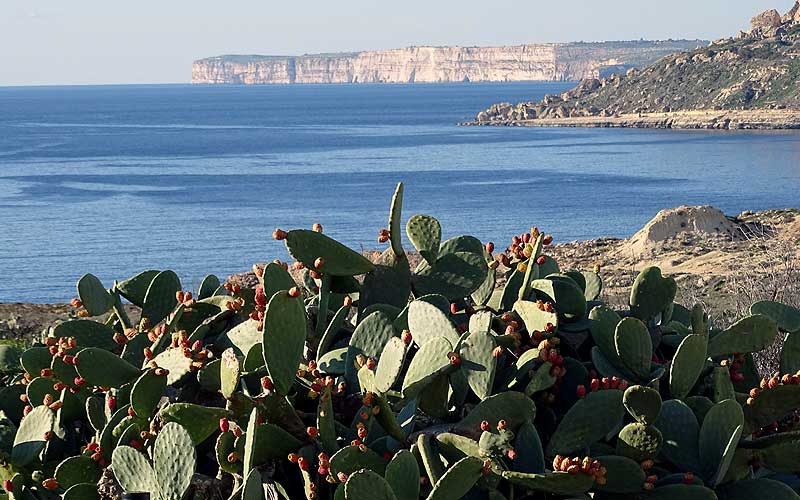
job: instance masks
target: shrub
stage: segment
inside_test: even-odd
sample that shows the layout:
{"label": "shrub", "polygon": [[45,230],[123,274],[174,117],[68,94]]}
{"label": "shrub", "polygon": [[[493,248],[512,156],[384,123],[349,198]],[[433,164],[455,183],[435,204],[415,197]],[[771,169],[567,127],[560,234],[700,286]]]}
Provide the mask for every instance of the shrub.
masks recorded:
{"label": "shrub", "polygon": [[[114,477],[124,491],[150,493],[153,499],[178,500],[192,493],[194,472],[216,479],[232,498],[479,499],[577,497],[591,492],[596,498],[748,498],[757,493],[773,498],[793,498],[800,446],[794,414],[800,403],[800,310],[775,302],[757,302],[747,316],[723,330],[714,330],[700,305],[690,310],[675,303],[676,283],[651,266],[634,280],[627,310],[614,310],[598,301],[603,283],[597,271],[562,270],[546,252],[552,238],[535,229],[515,237],[503,253],[467,235],[442,241],[439,221],[423,214],[408,219],[405,230],[423,261],[412,271],[401,240],[402,184],[392,200],[388,226],[378,237],[390,246],[375,263],[324,234],[322,229],[275,231],[304,275],[299,285],[280,261],[258,269],[259,287],[246,290],[209,275],[195,293],[185,292],[173,271],[145,271],[108,288],[90,274],[78,281],[77,317],[48,329],[39,343],[23,351],[14,346],[0,346],[0,368],[6,383],[0,391],[0,448],[4,486],[13,499],[98,499],[97,482]],[[777,336],[786,337],[777,374],[761,379],[752,356],[773,344]],[[134,323],[122,307],[123,298],[142,309]],[[501,273],[506,280],[503,289],[494,289]],[[110,313],[107,322],[88,319]]]}

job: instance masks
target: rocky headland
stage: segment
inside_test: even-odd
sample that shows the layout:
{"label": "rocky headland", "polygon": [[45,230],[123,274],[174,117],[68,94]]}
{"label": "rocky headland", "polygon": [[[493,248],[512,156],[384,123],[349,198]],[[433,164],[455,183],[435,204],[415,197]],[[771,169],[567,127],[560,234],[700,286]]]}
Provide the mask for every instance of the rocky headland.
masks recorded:
{"label": "rocky headland", "polygon": [[195,61],[192,68],[192,82],[196,84],[297,84],[344,83],[429,83],[454,82],[568,81],[601,77],[635,68],[642,68],[666,55],[677,51],[688,50],[707,43],[701,40],[669,40],[665,41],[625,41],[590,43],[533,44],[492,47],[469,47],[455,46],[437,47],[423,46],[388,50],[291,56],[231,55],[207,58]]}
{"label": "rocky headland", "polygon": [[560,95],[549,95],[539,102],[499,103],[480,113],[468,125],[661,128],[710,129],[800,129],[800,0],[783,16],[774,9],[762,13],[752,18],[750,29],[730,38],[717,40],[702,48],[672,54],[641,70],[633,69],[604,78],[584,79],[573,89]]}
{"label": "rocky headland", "polygon": [[[603,280],[603,299],[610,304],[624,304],[636,273],[648,265],[658,265],[666,273],[676,278],[680,286],[678,299],[687,304],[702,301],[717,318],[731,318],[741,314],[741,308],[763,298],[771,298],[800,306],[800,209],[771,210],[728,216],[716,208],[708,206],[683,206],[661,211],[639,231],[629,238],[608,238],[560,243],[550,247],[548,253],[555,257],[563,268],[590,269],[597,265]],[[31,339],[40,333],[44,327],[75,314],[70,304],[0,304],[0,339]],[[258,281],[252,271],[228,276],[228,281],[253,288]],[[419,254],[408,254],[413,266],[421,260]],[[365,252],[368,257],[377,259],[381,252]],[[500,278],[497,286],[503,286],[504,279]]]}

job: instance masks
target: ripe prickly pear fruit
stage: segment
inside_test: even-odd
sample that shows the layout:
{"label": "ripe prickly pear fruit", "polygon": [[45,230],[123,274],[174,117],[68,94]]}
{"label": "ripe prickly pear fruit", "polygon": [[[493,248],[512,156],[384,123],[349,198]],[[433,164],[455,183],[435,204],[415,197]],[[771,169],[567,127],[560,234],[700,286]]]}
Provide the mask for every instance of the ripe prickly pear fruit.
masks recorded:
{"label": "ripe prickly pear fruit", "polygon": [[300,296],[300,291],[298,287],[296,286],[294,287],[293,287],[288,291],[288,295],[293,298],[296,298]]}
{"label": "ripe prickly pear fruit", "polygon": [[480,427],[482,431],[487,432],[491,429],[490,424],[488,421],[485,420],[480,423]]}
{"label": "ripe prickly pear fruit", "polygon": [[485,246],[486,252],[490,254],[493,253],[495,247],[494,243],[490,241],[491,242],[487,242]]}
{"label": "ripe prickly pear fruit", "polygon": [[312,227],[312,230],[316,232],[321,233],[323,232],[323,228],[321,224],[319,223],[314,223]]}
{"label": "ripe prickly pear fruit", "polygon": [[273,239],[278,240],[278,241],[285,240],[287,236],[286,232],[280,229],[276,228],[272,235]]}
{"label": "ripe prickly pear fruit", "polygon": [[578,385],[576,389],[576,394],[578,398],[582,398],[585,397],[587,391],[585,385]]}
{"label": "ripe prickly pear fruit", "polygon": [[545,235],[542,241],[543,245],[549,245],[552,243],[553,239],[552,235]]}
{"label": "ripe prickly pear fruit", "polygon": [[546,260],[546,258],[544,255],[540,255],[536,260],[537,265],[541,265],[545,264]]}
{"label": "ripe prickly pear fruit", "polygon": [[405,345],[409,345],[411,343],[412,339],[412,335],[410,331],[408,330],[403,330],[402,334],[401,335],[401,339]]}
{"label": "ripe prickly pear fruit", "polygon": [[45,479],[42,483],[42,486],[46,489],[52,491],[58,489],[59,485],[58,481],[54,478],[47,478],[49,479]]}

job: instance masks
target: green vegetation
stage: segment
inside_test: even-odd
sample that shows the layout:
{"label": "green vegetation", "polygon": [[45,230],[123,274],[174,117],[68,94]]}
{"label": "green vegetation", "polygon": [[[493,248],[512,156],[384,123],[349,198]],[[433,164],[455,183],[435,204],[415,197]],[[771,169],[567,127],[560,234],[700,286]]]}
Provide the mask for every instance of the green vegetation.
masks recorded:
{"label": "green vegetation", "polygon": [[[271,498],[361,500],[567,498],[632,499],[636,498],[747,499],[759,494],[772,499],[797,499],[800,435],[796,416],[800,401],[800,311],[775,302],[756,302],[748,315],[726,329],[716,329],[699,305],[690,310],[675,303],[676,282],[656,268],[642,270],[632,287],[628,310],[613,310],[598,301],[603,285],[599,272],[562,269],[546,252],[552,238],[535,229],[514,238],[504,253],[467,235],[442,241],[442,227],[433,216],[416,215],[405,223],[406,234],[424,259],[413,271],[403,250],[402,184],[391,202],[388,226],[378,237],[389,246],[375,263],[322,233],[322,229],[274,231],[305,276],[298,286],[284,264],[277,261],[257,270],[260,285],[246,290],[209,275],[195,293],[185,292],[174,272],[149,270],[107,287],[90,274],[78,282],[77,318],[49,328],[33,346],[0,345],[0,474],[10,500],[84,500],[100,498],[97,484],[117,481],[124,492],[149,492],[152,499],[208,498],[199,484],[215,483],[220,498],[255,500]],[[783,341],[780,372],[761,379],[752,355]],[[123,298],[140,308],[142,317],[133,322],[122,306]],[[495,289],[500,270],[508,269],[504,288]],[[88,318],[108,314],[103,324]]]}

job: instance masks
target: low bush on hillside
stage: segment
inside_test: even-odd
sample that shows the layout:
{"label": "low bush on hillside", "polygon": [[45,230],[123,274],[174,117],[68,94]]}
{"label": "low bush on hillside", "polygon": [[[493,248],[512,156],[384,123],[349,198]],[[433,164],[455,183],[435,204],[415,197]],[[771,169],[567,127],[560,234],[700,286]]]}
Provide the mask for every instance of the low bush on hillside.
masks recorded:
{"label": "low bush on hillside", "polygon": [[[603,280],[597,271],[561,269],[547,251],[552,238],[536,229],[514,237],[503,251],[467,235],[442,241],[440,222],[428,215],[415,215],[405,223],[405,233],[424,260],[412,270],[403,249],[402,188],[400,184],[391,203],[388,226],[378,236],[388,247],[376,264],[315,228],[274,232],[304,274],[298,284],[279,260],[256,270],[260,285],[251,290],[208,276],[195,292],[186,292],[173,271],[149,270],[108,287],[89,273],[77,283],[76,318],[50,327],[31,348],[0,344],[0,472],[8,498],[30,500],[88,500],[136,492],[161,500],[186,498],[408,500],[549,498],[652,499],[796,499],[800,466],[800,310],[775,301],[753,303],[746,315],[725,329],[715,329],[701,305],[688,309],[675,303],[676,282],[653,267],[643,270],[633,283],[627,308],[617,311],[599,302]],[[776,373],[760,377],[753,356],[775,344],[783,340]],[[124,299],[142,310],[135,322],[123,306]],[[499,273],[505,273],[505,287],[495,290]]]}

